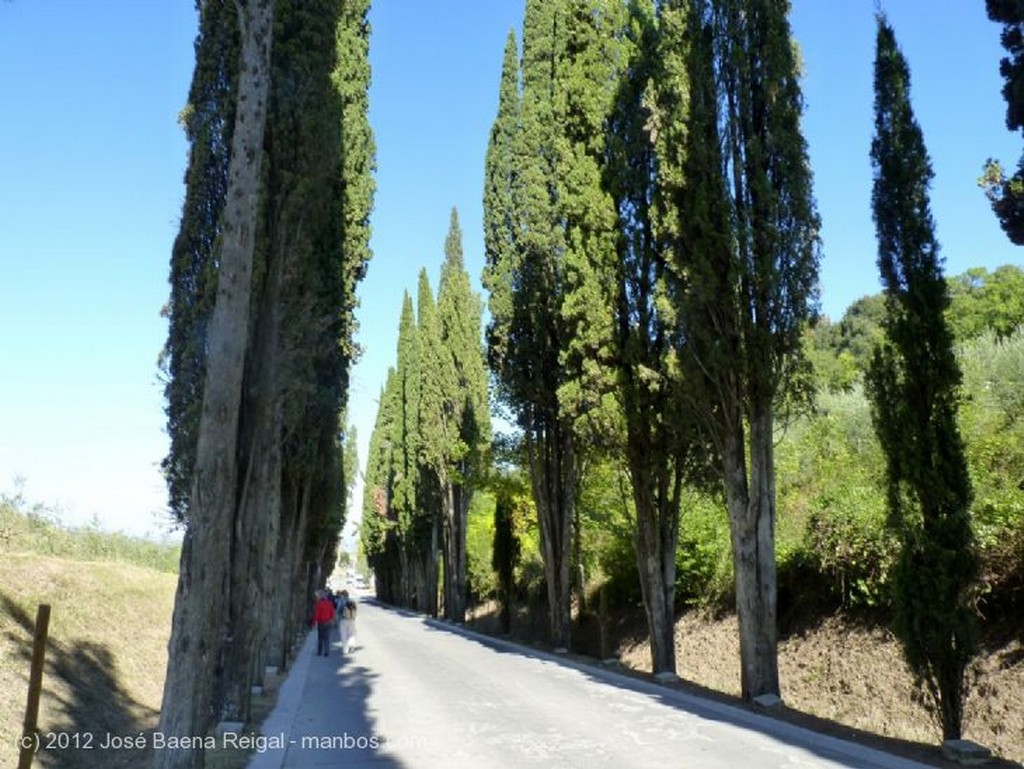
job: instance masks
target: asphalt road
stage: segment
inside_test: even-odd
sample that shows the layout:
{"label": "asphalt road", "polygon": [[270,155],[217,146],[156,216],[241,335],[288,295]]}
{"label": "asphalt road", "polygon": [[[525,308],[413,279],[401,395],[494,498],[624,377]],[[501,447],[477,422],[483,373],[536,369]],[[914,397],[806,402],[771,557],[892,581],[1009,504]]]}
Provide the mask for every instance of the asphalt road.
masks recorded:
{"label": "asphalt road", "polygon": [[270,749],[256,756],[249,769],[312,769],[330,767],[520,769],[527,767],[602,769],[681,767],[688,769],[835,767],[918,769],[924,765],[797,728],[759,715],[646,682],[480,636],[414,615],[365,603],[359,608],[357,649],[344,658],[336,646],[328,658],[314,656],[315,643],[308,641],[280,696],[278,708],[264,727]]}

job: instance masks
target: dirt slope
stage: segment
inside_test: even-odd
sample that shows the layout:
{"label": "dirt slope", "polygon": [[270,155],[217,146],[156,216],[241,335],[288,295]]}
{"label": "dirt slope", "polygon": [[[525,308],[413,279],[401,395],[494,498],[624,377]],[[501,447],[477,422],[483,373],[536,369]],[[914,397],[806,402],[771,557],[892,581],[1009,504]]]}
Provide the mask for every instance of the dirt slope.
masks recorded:
{"label": "dirt slope", "polygon": [[[934,745],[942,734],[922,704],[915,701],[912,679],[903,662],[898,644],[887,630],[858,624],[840,616],[833,616],[783,639],[780,645],[780,677],[784,700],[790,708],[875,734]],[[1018,634],[990,632],[985,640],[987,649],[979,661],[967,709],[965,737],[990,747],[997,756],[1024,763],[1024,647]],[[735,695],[739,693],[738,636],[735,616],[717,619],[690,612],[676,622],[677,671],[683,679],[713,690]],[[650,670],[650,648],[646,641],[625,645],[621,662],[637,670]]]}

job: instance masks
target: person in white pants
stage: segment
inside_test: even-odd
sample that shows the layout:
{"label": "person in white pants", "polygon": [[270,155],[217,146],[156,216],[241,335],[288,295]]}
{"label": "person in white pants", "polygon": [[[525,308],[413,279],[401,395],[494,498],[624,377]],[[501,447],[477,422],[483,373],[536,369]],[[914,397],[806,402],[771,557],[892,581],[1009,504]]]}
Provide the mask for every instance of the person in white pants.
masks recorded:
{"label": "person in white pants", "polygon": [[340,637],[343,654],[347,654],[354,648],[355,638],[355,620],[357,608],[357,604],[349,596],[348,592],[343,590],[341,594],[340,611],[339,609],[340,621]]}

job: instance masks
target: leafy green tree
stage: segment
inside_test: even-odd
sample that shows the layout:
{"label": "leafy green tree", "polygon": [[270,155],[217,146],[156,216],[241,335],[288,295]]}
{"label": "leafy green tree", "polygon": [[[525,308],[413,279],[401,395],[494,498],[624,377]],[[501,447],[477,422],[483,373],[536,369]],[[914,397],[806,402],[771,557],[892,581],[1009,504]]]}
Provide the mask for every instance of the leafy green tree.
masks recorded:
{"label": "leafy green tree", "polygon": [[[604,264],[593,257],[609,253],[592,247],[587,250],[595,282],[611,293],[606,314],[612,325],[606,344],[612,349],[611,370],[624,425],[622,447],[630,477],[635,511],[633,535],[635,558],[651,639],[652,665],[655,672],[675,672],[675,587],[680,505],[688,443],[692,433],[681,394],[680,369],[675,363],[672,328],[675,315],[666,298],[670,291],[665,253],[659,246],[653,206],[658,167],[652,135],[656,117],[650,83],[662,80],[662,92],[687,90],[684,65],[687,48],[684,13],[669,2],[661,6],[659,41],[653,3],[633,2],[620,49],[623,56],[614,107],[610,112],[605,184],[615,202],[617,242]],[[600,57],[614,64],[615,58],[606,50]],[[593,312],[597,303],[592,295],[587,301]]]}
{"label": "leafy green tree", "polygon": [[968,602],[979,569],[970,520],[971,484],[957,417],[961,374],[954,354],[952,334],[944,316],[949,304],[927,193],[933,174],[921,132],[910,105],[910,72],[886,18],[879,14],[875,66],[875,134],[871,149],[874,180],[872,203],[878,238],[878,264],[886,296],[885,341],[875,352],[867,378],[875,428],[886,457],[889,517],[902,545],[895,573],[895,630],[902,643],[906,659],[940,715],[944,739],[959,739],[962,730],[965,670],[976,649],[973,615]]}
{"label": "leafy green tree", "polygon": [[[1009,55],[1000,61],[1000,73],[1006,81],[1002,92],[1007,103],[1006,126],[1011,131],[1024,131],[1024,8],[1018,0],[986,0],[986,7],[990,20],[1004,24],[1001,39],[1002,45]],[[1024,245],[1024,156],[1014,174],[1008,178],[1000,162],[989,158],[978,184],[983,188],[1004,231],[1012,242],[1018,245]]]}
{"label": "leafy green tree", "polygon": [[[570,553],[576,482],[576,442],[573,417],[559,400],[559,391],[566,378],[561,356],[569,333],[562,315],[565,277],[565,235],[557,205],[558,151],[554,141],[563,116],[553,98],[556,74],[564,53],[563,28],[565,0],[528,0],[525,9],[518,125],[511,148],[501,143],[517,113],[506,85],[514,79],[507,69],[503,74],[502,97],[488,155],[494,161],[487,184],[492,193],[485,201],[485,222],[502,222],[485,230],[486,265],[483,282],[489,293],[488,361],[497,378],[499,396],[510,408],[523,432],[538,518],[548,594],[552,643],[567,648],[571,641],[570,590]],[[511,209],[501,210],[492,189],[506,190],[505,181],[496,175],[508,156],[508,184],[513,196]]]}
{"label": "leafy green tree", "polygon": [[1024,324],[1024,269],[1014,265],[1002,265],[990,274],[985,268],[974,268],[948,281],[951,300],[947,318],[958,344],[968,341],[991,331],[1000,339],[1006,339]]}
{"label": "leafy green tree", "polygon": [[[717,455],[731,527],[740,635],[742,695],[747,699],[779,691],[777,659],[775,536],[776,510],[774,452],[776,411],[779,404],[795,404],[806,396],[807,368],[801,337],[814,310],[820,248],[806,145],[800,131],[801,98],[796,57],[784,0],[693,1],[689,19],[691,50],[687,60],[689,93],[670,88],[662,94],[661,197],[680,294],[675,302],[679,316],[679,347],[697,418]],[[689,136],[681,146],[671,138],[685,130]]]}

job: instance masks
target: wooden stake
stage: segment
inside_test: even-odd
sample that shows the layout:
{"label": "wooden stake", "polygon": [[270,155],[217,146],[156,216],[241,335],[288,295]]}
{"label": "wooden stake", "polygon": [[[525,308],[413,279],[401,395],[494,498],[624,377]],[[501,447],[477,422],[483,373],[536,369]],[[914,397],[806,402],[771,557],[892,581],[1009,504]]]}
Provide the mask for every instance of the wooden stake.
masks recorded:
{"label": "wooden stake", "polygon": [[50,610],[50,605],[42,604],[38,606],[35,627],[33,651],[26,709],[22,738],[20,742],[20,756],[18,769],[31,769],[33,758],[38,748],[37,720],[41,695]]}

